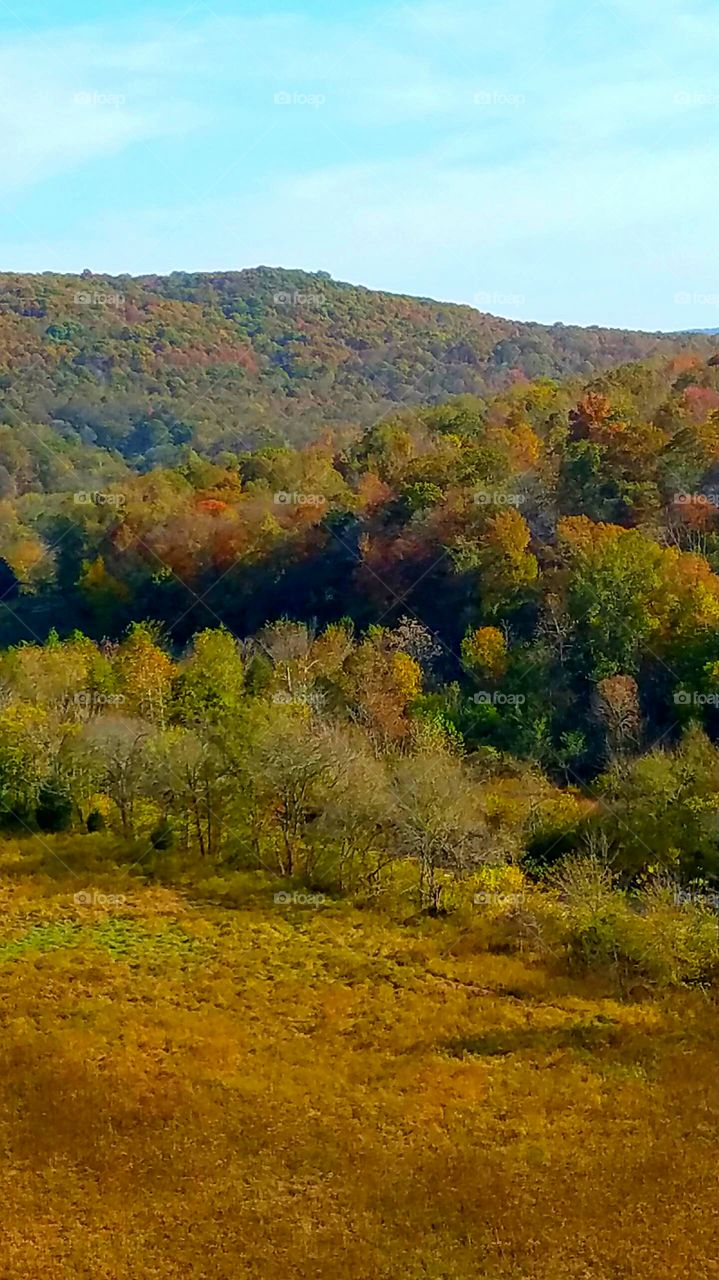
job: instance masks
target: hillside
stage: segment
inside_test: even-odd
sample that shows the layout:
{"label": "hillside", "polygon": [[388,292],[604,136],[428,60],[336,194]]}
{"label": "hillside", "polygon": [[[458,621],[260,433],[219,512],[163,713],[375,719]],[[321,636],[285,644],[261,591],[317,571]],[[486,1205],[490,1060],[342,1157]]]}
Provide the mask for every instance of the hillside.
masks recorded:
{"label": "hillside", "polygon": [[329,276],[261,267],[239,272],[132,277],[3,274],[0,278],[0,422],[51,429],[71,446],[81,443],[115,450],[136,468],[175,464],[191,442],[197,451],[211,457],[268,443],[300,442],[315,438],[326,424],[370,424],[396,405],[432,404],[457,394],[494,392],[522,379],[577,377],[583,379],[618,363],[687,351],[709,355],[717,344],[708,336],[651,334],[609,329],[521,323],[478,312],[468,307],[382,293],[334,281]]}
{"label": "hillside", "polygon": [[[246,275],[219,287],[184,281],[129,282],[121,300],[110,284],[42,277],[5,294],[5,420],[0,426],[0,1001],[5,1032],[0,1049],[0,1191],[7,1206],[2,1280],[154,1277],[158,1280],[320,1280],[339,1271],[348,1280],[610,1280],[707,1280],[715,1269],[716,991],[719,957],[719,362],[709,341],[578,331],[583,348],[545,344],[541,361],[576,363],[648,343],[647,359],[563,379],[516,377],[526,325],[489,345],[503,321],[320,282],[342,322],[314,301],[257,303]],[[400,403],[422,362],[436,377],[497,378],[495,389],[433,405]],[[463,362],[446,356],[462,327],[473,335]],[[263,447],[271,429],[300,438],[293,446]],[[514,364],[491,363],[498,344]]]}
{"label": "hillside", "polygon": [[[675,743],[690,720],[699,720],[716,741],[719,725],[719,363],[684,357],[615,369],[581,386],[542,381],[518,385],[490,399],[463,397],[440,406],[405,409],[340,448],[330,439],[302,448],[247,452],[220,466],[191,452],[180,465],[139,474],[107,451],[66,444],[63,451],[38,442],[38,428],[0,429],[0,643],[48,642],[47,652],[24,652],[30,667],[20,683],[33,706],[39,695],[41,664],[61,661],[57,637],[67,637],[75,693],[83,698],[86,659],[72,646],[75,629],[98,641],[121,640],[131,623],[154,619],[175,659],[201,630],[224,625],[255,656],[252,690],[267,689],[268,624],[292,618],[300,629],[280,642],[294,655],[314,653],[300,685],[394,740],[410,741],[415,723],[442,721],[457,743],[537,761],[557,775],[595,777],[617,750],[615,739],[638,744]],[[687,852],[703,866],[716,860],[716,826],[688,837]],[[396,683],[391,654],[407,645],[423,661]],[[428,629],[419,647],[403,634],[408,618]],[[3,697],[14,687],[14,657],[0,672]],[[675,854],[684,842],[664,824],[651,841],[668,839]],[[326,668],[324,646],[340,651]],[[64,724],[68,709],[64,693],[57,710]],[[109,681],[104,647],[97,658]],[[95,456],[106,466],[93,474]]]}

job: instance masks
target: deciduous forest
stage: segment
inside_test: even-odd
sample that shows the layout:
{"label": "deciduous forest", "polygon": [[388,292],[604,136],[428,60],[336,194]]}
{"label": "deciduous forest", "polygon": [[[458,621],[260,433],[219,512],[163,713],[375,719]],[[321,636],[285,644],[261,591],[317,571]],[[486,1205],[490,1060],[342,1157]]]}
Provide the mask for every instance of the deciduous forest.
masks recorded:
{"label": "deciduous forest", "polygon": [[[221,276],[121,277],[3,276],[0,282],[0,882],[6,917],[0,948],[7,1025],[0,1123],[15,1171],[2,1188],[17,1210],[8,1252],[12,1277],[88,1275],[84,1215],[101,1181],[89,1231],[96,1276],[304,1276],[356,1277],[519,1278],[703,1276],[711,1248],[713,1018],[709,995],[719,971],[719,363],[716,338],[522,325],[453,306],[368,292],[316,276],[265,269]],[[46,1208],[25,1213],[39,1179]],[[64,1227],[67,1200],[85,1206]]]}

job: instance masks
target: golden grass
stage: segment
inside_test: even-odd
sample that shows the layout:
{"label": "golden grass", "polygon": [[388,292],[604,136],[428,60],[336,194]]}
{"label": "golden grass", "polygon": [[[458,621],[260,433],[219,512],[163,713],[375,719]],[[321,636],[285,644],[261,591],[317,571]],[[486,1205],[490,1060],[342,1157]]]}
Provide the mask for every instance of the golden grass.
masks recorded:
{"label": "golden grass", "polygon": [[237,909],[197,903],[170,889],[125,879],[114,887],[127,898],[120,906],[78,905],[73,896],[95,882],[25,876],[11,857],[2,887],[0,1115],[3,1280],[195,1280],[505,1280],[656,1280],[715,1277],[719,1234],[715,1183],[717,1099],[715,1013],[705,993],[682,992],[626,1002],[601,985],[560,978],[518,956],[477,954],[457,946],[457,928],[440,920],[407,927],[335,903],[304,910],[266,902]]}

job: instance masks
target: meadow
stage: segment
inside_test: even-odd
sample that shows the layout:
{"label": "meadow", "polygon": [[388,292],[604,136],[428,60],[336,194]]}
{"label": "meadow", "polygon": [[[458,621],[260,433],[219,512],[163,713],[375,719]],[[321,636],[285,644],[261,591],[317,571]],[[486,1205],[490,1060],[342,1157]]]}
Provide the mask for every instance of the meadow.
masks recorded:
{"label": "meadow", "polygon": [[0,847],[1,931],[0,1141],[2,1148],[3,1279],[102,1280],[307,1280],[340,1275],[347,1280],[660,1280],[714,1276],[719,1239],[715,1188],[717,1097],[716,1013],[707,986],[622,985],[604,971],[579,974],[529,946],[508,946],[454,918],[385,911],[279,886],[258,872],[234,877],[232,896],[216,877],[170,884],[121,858],[109,836],[5,840]]}

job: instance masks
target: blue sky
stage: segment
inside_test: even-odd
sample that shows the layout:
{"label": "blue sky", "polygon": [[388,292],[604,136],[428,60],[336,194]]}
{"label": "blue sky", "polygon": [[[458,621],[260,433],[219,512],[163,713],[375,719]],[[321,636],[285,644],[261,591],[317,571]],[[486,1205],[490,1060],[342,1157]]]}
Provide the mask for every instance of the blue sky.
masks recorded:
{"label": "blue sky", "polygon": [[0,0],[0,267],[7,270],[129,272],[235,269],[262,263],[317,270],[372,287],[462,302],[519,319],[656,328],[719,327],[719,246],[717,206],[717,146],[719,138],[719,13],[716,0],[449,0],[413,4],[293,1],[140,4],[137,0]]}

